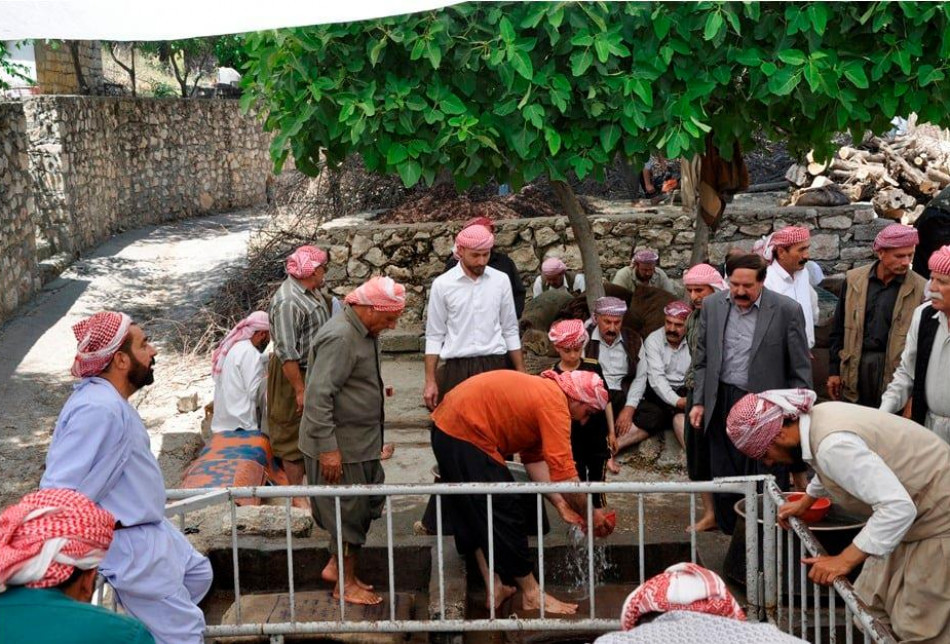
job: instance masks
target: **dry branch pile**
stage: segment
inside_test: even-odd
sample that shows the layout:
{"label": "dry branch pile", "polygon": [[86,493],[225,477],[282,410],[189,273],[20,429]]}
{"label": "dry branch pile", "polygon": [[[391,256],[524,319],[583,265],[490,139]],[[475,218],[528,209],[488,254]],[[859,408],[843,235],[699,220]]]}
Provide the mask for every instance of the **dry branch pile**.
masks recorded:
{"label": "dry branch pile", "polygon": [[[950,185],[950,134],[929,125],[916,126],[912,119],[906,132],[892,137],[870,137],[859,148],[842,146],[835,157],[828,162],[820,162],[809,153],[804,164],[793,164],[785,174],[789,182],[798,187],[820,187],[836,182],[850,201],[871,201],[879,216],[910,223],[915,221],[929,201],[942,189]],[[796,196],[807,194],[808,190],[801,190]],[[799,203],[795,197],[793,203]]]}

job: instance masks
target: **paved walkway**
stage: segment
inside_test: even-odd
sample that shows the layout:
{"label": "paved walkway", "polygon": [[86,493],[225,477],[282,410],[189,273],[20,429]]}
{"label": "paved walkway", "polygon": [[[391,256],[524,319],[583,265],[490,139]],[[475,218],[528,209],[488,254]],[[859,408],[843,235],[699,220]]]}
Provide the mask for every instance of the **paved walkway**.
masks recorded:
{"label": "paved walkway", "polygon": [[[228,277],[227,268],[244,262],[250,232],[265,218],[259,211],[247,210],[147,227],[115,236],[77,261],[0,328],[0,473],[0,507],[34,487],[41,478],[46,449],[56,418],[74,383],[69,371],[76,344],[70,327],[81,318],[102,309],[122,310],[144,325],[159,350],[156,368],[156,384],[133,397],[150,431],[160,429],[167,418],[175,415],[176,392],[195,384],[189,381],[210,374],[210,365],[167,351],[176,322],[189,319]],[[189,440],[152,436],[155,452],[172,450]]]}

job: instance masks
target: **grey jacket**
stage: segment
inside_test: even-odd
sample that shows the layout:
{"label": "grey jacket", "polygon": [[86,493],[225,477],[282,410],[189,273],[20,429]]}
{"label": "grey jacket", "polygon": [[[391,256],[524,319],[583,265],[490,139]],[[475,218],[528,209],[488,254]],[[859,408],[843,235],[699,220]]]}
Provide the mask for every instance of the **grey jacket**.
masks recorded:
{"label": "grey jacket", "polygon": [[[763,287],[753,339],[747,380],[751,392],[757,393],[772,389],[802,387],[813,388],[812,366],[805,328],[804,315],[799,304],[790,298]],[[705,405],[703,427],[708,426],[716,403],[723,359],[722,352],[726,323],[730,307],[729,290],[706,297],[701,310],[694,362],[694,404]]]}
{"label": "grey jacket", "polygon": [[383,409],[383,390],[377,341],[367,330],[351,307],[346,305],[341,313],[333,317],[320,329],[310,355],[299,441],[300,451],[316,460],[321,453],[340,450],[343,463],[355,463],[379,459],[382,445]]}

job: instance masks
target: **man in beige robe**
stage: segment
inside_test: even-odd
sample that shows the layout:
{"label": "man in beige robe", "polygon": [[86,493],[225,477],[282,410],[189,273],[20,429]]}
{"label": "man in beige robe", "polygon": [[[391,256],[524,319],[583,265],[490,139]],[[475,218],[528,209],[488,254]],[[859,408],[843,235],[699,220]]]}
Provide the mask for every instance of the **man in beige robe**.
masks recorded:
{"label": "man in beige robe", "polygon": [[932,432],[910,420],[856,404],[829,402],[814,406],[815,393],[806,389],[768,391],[743,397],[731,410],[726,424],[729,437],[740,451],[767,464],[790,463],[799,455],[817,471],[803,498],[779,508],[779,522],[786,525],[788,517],[801,516],[819,497],[828,496],[847,511],[868,518],[867,523],[848,547],[838,555],[802,559],[811,566],[809,579],[825,586],[864,563],[854,588],[860,598],[889,624],[902,643],[950,643],[950,446]]}

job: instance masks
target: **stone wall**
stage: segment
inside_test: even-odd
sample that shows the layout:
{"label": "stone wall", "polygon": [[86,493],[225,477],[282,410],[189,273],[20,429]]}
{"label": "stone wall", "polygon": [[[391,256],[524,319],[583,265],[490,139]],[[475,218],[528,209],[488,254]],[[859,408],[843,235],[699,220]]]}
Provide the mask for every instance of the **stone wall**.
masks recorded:
{"label": "stone wall", "polygon": [[89,92],[93,94],[100,94],[104,82],[101,47],[98,41],[63,41],[55,48],[46,42],[37,40],[34,44],[37,89],[43,94],[77,94],[81,92],[70,48],[70,42],[78,43],[78,55],[80,69]]}
{"label": "stone wall", "polygon": [[23,101],[30,143],[30,164],[36,197],[35,223],[42,243],[48,243],[52,253],[75,253],[102,241],[115,232],[167,220],[261,204],[265,199],[266,182],[271,166],[268,155],[269,138],[253,118],[241,116],[237,101],[58,96],[39,96]]}
{"label": "stone wall", "polygon": [[0,104],[0,321],[4,320],[19,304],[28,300],[39,286],[36,270],[36,248],[33,222],[30,214],[35,210],[31,183],[29,179],[29,163],[27,149],[26,122],[22,112],[15,104]]}
{"label": "stone wall", "polygon": [[[373,274],[386,274],[407,285],[408,302],[404,325],[422,324],[425,303],[432,280],[442,272],[461,222],[405,225],[383,225],[373,224],[325,229],[320,243],[329,247],[331,260],[327,279],[335,293],[342,295]],[[879,229],[890,221],[876,220],[870,203],[828,208],[786,208],[750,203],[746,205],[737,203],[728,207],[722,224],[712,237],[709,250],[711,262],[720,263],[729,247],[738,246],[749,249],[757,238],[789,224],[805,225],[813,231],[811,256],[829,273],[841,272],[872,259],[870,244]],[[673,277],[680,277],[688,267],[694,235],[692,219],[676,207],[658,208],[656,213],[638,213],[614,204],[601,204],[604,214],[591,216],[592,229],[600,252],[603,270],[608,278],[628,262],[632,245],[659,249],[661,267]],[[509,254],[521,271],[524,282],[530,288],[544,258],[554,255],[562,257],[571,269],[581,269],[580,255],[566,217],[497,221],[496,243],[500,250]]]}

